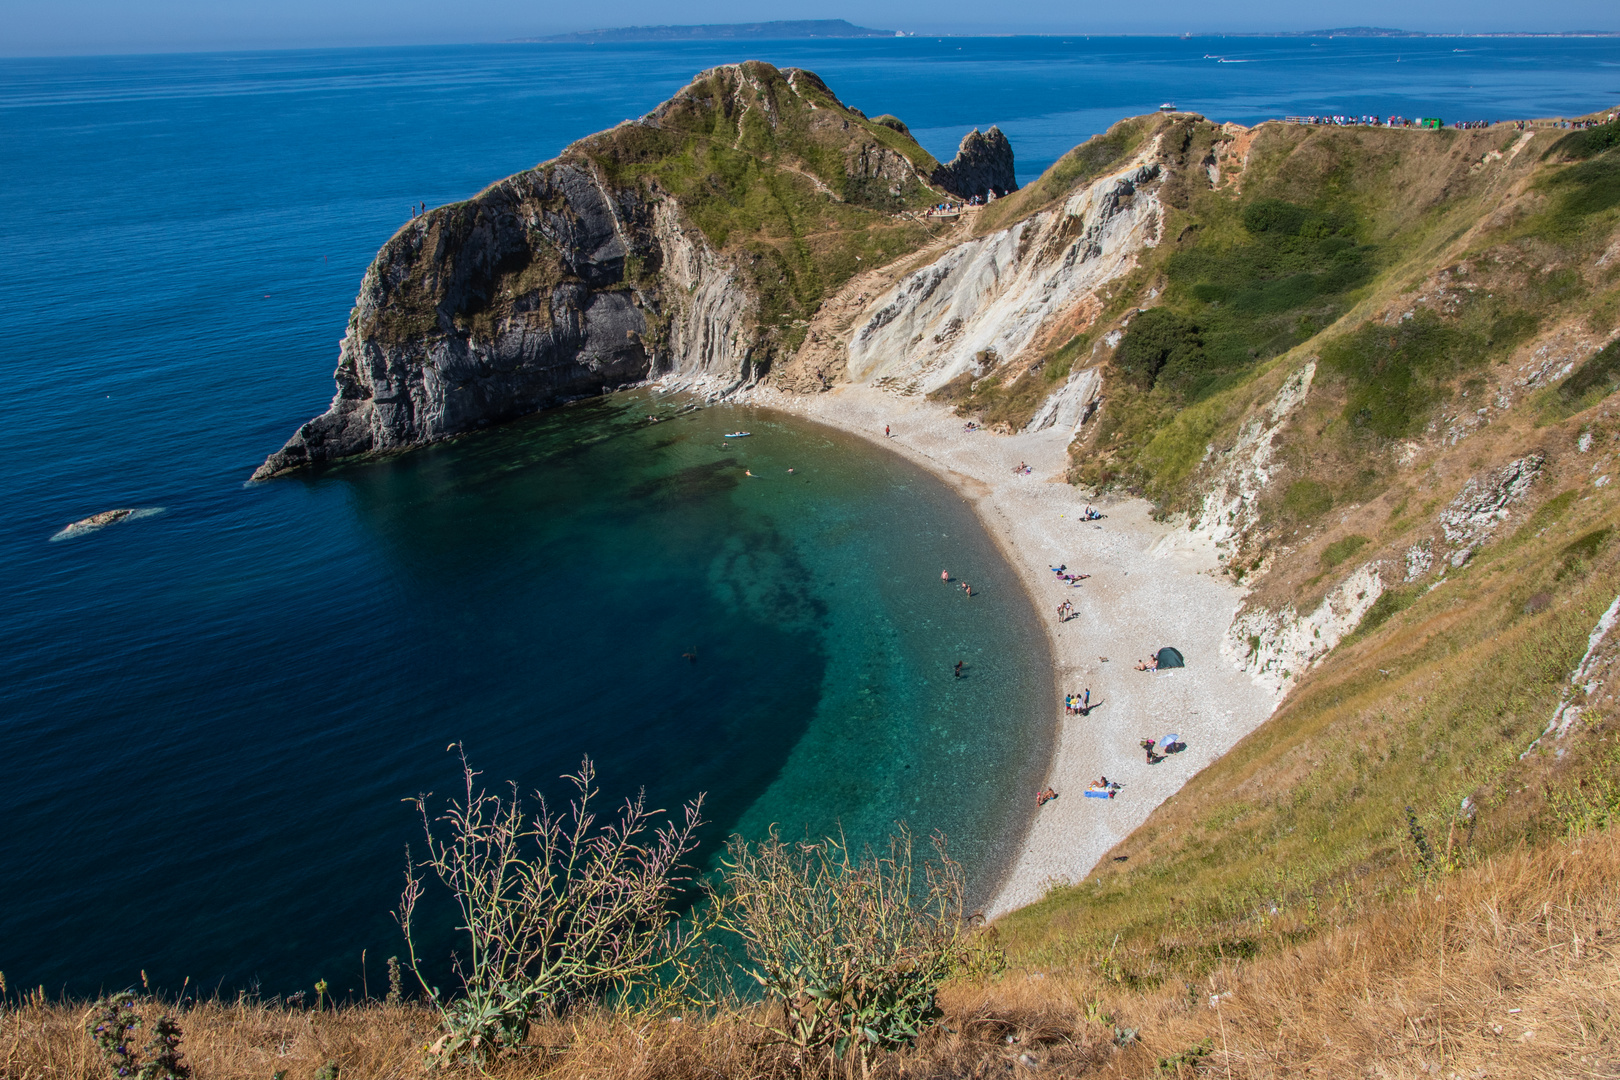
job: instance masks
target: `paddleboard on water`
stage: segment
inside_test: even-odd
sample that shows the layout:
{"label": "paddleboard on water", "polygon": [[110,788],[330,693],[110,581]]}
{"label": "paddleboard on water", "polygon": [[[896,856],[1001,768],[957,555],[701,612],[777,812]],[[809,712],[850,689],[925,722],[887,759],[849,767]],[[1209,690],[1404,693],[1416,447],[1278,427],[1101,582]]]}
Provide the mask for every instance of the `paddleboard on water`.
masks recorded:
{"label": "paddleboard on water", "polygon": [[737,438],[748,437],[752,434],[749,432],[733,432],[722,437],[727,438]]}

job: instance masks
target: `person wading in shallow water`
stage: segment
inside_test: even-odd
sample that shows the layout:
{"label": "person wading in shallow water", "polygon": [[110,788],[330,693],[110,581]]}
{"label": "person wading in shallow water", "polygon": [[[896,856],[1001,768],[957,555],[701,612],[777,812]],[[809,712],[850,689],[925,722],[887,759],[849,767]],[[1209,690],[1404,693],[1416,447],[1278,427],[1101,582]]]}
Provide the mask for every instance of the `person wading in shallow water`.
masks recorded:
{"label": "person wading in shallow water", "polygon": [[958,679],[961,678],[963,666],[963,662],[959,660],[955,663],[953,671],[954,677]]}

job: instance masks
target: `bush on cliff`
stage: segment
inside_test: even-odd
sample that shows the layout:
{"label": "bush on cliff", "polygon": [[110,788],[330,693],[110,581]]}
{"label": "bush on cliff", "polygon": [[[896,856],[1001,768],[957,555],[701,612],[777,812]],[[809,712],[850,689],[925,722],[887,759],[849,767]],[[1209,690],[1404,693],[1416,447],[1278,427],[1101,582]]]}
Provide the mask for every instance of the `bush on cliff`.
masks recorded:
{"label": "bush on cliff", "polygon": [[1141,389],[1151,389],[1163,375],[1169,380],[1184,381],[1195,376],[1207,366],[1207,356],[1204,349],[1200,328],[1190,320],[1167,308],[1160,307],[1143,311],[1132,320],[1115,354],[1114,363],[1121,376]]}

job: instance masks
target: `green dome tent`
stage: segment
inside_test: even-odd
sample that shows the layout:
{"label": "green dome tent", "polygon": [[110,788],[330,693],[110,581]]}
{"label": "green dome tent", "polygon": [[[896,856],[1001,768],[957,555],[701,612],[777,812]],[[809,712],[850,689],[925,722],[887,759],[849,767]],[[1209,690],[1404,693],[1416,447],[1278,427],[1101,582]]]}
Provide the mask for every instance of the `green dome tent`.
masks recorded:
{"label": "green dome tent", "polygon": [[1185,667],[1184,658],[1178,650],[1172,647],[1162,647],[1157,654],[1157,668],[1160,669]]}

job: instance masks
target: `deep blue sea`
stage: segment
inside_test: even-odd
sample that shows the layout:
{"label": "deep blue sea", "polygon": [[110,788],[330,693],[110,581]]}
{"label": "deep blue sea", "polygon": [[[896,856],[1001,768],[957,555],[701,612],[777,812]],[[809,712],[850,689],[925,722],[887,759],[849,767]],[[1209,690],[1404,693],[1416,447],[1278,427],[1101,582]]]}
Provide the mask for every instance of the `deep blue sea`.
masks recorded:
{"label": "deep blue sea", "polygon": [[[1094,39],[1078,37],[602,46],[527,45],[0,61],[0,324],[7,348],[0,565],[0,967],[10,984],[84,993],[131,984],[143,967],[159,985],[292,992],[325,977],[341,996],[400,947],[390,916],[414,820],[404,797],[455,786],[447,744],[460,739],[488,780],[559,792],[554,779],[591,754],[612,797],[645,787],[661,806],[708,791],[708,849],[732,829],[845,830],[858,841],[878,839],[895,819],[946,831],[984,890],[1018,832],[1052,732],[1045,642],[1015,578],[959,498],[924,473],[855,439],[779,416],[721,407],[692,412],[642,393],[594,401],[411,455],[245,488],[251,469],[330,399],[338,342],[363,268],[416,202],[454,201],[666,98],[704,66],[753,57],[817,70],[849,104],[902,117],[932,153],[947,159],[968,127],[1000,124],[1026,181],[1083,138],[1167,100],[1224,121],[1332,111],[1485,119],[1579,113],[1620,102],[1620,43],[1600,40]],[[49,540],[68,521],[119,506],[163,511],[63,543]],[[938,583],[941,568],[969,578],[981,594],[970,601]]]}

